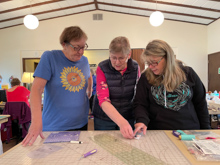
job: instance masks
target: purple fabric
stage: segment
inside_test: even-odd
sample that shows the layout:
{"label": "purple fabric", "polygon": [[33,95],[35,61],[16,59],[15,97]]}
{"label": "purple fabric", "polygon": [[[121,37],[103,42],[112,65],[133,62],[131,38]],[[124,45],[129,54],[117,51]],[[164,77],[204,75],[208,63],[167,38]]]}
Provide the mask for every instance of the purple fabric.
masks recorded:
{"label": "purple fabric", "polygon": [[44,142],[45,143],[52,143],[63,142],[78,141],[79,139],[80,131],[72,131],[68,132],[65,132],[51,133]]}
{"label": "purple fabric", "polygon": [[7,128],[7,141],[10,142],[10,133],[12,122],[12,120],[17,119],[19,126],[21,123],[22,127],[22,138],[23,138],[27,135],[28,129],[31,119],[31,114],[30,107],[24,102],[6,102],[5,107],[2,114],[8,114],[11,116],[8,118],[8,122],[2,124],[1,130],[2,129]]}

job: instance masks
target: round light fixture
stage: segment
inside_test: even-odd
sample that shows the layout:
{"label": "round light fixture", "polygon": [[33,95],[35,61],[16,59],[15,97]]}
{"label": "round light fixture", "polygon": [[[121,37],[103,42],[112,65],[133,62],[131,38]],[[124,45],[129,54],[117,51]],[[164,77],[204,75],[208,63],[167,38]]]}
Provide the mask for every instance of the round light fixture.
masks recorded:
{"label": "round light fixture", "polygon": [[156,11],[154,12],[150,15],[150,19],[149,20],[151,25],[156,27],[161,25],[162,24],[164,20],[164,16],[163,13],[160,12],[160,11]]}
{"label": "round light fixture", "polygon": [[32,30],[37,28],[39,26],[39,22],[37,17],[33,15],[26,15],[23,20],[24,25],[29,29],[33,29]]}

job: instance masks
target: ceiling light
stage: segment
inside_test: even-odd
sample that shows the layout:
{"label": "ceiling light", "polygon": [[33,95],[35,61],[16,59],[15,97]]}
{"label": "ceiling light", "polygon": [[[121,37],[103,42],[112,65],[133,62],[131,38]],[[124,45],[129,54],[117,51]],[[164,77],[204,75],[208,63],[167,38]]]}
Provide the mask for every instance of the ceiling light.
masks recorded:
{"label": "ceiling light", "polygon": [[29,29],[33,29],[32,30],[37,28],[39,26],[39,22],[37,17],[33,15],[26,15],[23,20],[24,25]]}
{"label": "ceiling light", "polygon": [[37,17],[33,15],[32,14],[31,1],[33,0],[30,0],[30,4],[31,14],[25,16],[23,20],[24,25],[29,29],[33,29],[32,30],[37,28],[39,25],[39,21]]}
{"label": "ceiling light", "polygon": [[164,16],[162,12],[158,11],[153,12],[150,16],[150,19],[149,20],[151,25],[156,27],[161,25],[162,24],[164,20]]}
{"label": "ceiling light", "polygon": [[161,25],[162,24],[164,20],[164,16],[162,12],[158,11],[157,10],[157,0],[156,1],[156,11],[154,12],[150,15],[150,19],[149,20],[151,25],[156,27]]}

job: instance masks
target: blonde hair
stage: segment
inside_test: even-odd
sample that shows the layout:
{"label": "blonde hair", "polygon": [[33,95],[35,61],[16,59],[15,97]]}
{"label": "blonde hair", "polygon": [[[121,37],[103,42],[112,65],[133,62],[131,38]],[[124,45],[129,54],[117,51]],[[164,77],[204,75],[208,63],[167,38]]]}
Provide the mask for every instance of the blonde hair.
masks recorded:
{"label": "blonde hair", "polygon": [[159,40],[154,40],[150,42],[149,43],[143,53],[142,56],[145,62],[148,60],[149,56],[153,56],[164,57],[164,58],[166,61],[166,62],[163,75],[156,75],[152,72],[150,68],[147,68],[146,72],[146,76],[150,84],[152,84],[154,86],[158,86],[162,84],[163,84],[165,88],[168,92],[172,92],[173,91],[184,81],[186,81],[186,77],[184,72],[180,67],[180,65],[183,63],[180,61],[175,59],[174,53],[172,49],[165,41]]}
{"label": "blonde hair", "polygon": [[128,55],[129,54],[131,50],[129,41],[126,37],[120,36],[115,38],[111,41],[111,42],[109,46],[109,52],[114,54],[117,53],[121,53],[125,55]]}

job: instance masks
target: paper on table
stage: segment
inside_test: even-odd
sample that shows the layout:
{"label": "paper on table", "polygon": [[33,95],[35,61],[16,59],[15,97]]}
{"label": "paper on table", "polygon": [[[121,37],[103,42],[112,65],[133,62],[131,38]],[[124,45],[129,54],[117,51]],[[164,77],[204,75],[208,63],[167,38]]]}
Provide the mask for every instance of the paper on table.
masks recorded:
{"label": "paper on table", "polygon": [[54,143],[63,142],[78,141],[79,139],[80,131],[72,131],[68,132],[65,132],[51,133],[44,142],[45,143]]}
{"label": "paper on table", "polygon": [[220,155],[220,144],[213,142],[215,141],[209,140],[195,140],[193,139],[194,142],[200,147],[204,154],[209,154]]}

